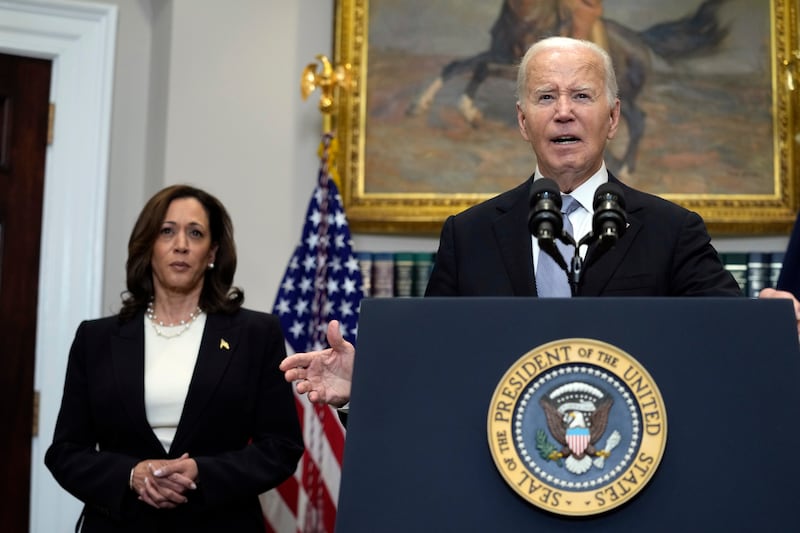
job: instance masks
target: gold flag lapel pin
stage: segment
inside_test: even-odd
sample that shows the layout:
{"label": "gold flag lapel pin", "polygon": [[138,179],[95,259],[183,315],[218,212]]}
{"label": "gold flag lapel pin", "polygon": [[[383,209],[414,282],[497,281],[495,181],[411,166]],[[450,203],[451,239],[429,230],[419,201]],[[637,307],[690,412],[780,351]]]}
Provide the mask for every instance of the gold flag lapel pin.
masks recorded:
{"label": "gold flag lapel pin", "polygon": [[221,338],[220,341],[219,348],[222,349],[226,350],[230,350],[230,346],[228,342],[223,338]]}

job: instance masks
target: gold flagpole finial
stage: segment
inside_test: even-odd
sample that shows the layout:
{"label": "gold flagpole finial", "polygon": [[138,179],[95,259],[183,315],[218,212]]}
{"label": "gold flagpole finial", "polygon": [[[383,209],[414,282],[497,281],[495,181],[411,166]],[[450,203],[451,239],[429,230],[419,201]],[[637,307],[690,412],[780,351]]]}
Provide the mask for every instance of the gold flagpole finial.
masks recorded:
{"label": "gold flagpole finial", "polygon": [[323,115],[323,134],[332,131],[331,118],[335,105],[335,91],[338,86],[348,91],[352,87],[351,66],[347,64],[334,67],[326,56],[320,54],[315,56],[322,66],[321,70],[317,70],[318,64],[310,63],[304,68],[301,78],[301,94],[304,101],[318,86],[321,91],[319,109]]}

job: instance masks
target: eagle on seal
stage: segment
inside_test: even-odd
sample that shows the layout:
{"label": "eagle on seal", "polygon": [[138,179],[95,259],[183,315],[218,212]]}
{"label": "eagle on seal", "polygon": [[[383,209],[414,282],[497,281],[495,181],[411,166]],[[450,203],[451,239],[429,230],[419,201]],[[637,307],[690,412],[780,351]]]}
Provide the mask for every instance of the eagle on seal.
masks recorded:
{"label": "eagle on seal", "polygon": [[[593,457],[604,458],[610,456],[610,450],[597,449],[596,445],[606,430],[610,410],[614,401],[593,387],[573,382],[571,394],[567,394],[570,398],[566,400],[555,393],[541,397],[540,403],[544,411],[549,430],[554,439],[562,446],[560,450],[554,450],[546,457],[553,461],[564,458],[566,469],[575,474],[583,474],[591,468]],[[586,389],[591,389],[598,394],[586,394]]]}

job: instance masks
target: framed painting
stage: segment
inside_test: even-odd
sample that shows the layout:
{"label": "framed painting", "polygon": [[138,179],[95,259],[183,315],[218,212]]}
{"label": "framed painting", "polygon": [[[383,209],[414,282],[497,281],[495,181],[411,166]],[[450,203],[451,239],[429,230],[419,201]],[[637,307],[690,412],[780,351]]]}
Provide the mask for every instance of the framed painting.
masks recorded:
{"label": "framed painting", "polygon": [[[521,183],[533,173],[536,163],[531,147],[521,138],[516,122],[515,67],[529,42],[507,47],[510,35],[518,35],[522,19],[529,35],[570,34],[569,17],[563,16],[568,0],[338,0],[336,7],[334,62],[349,65],[355,82],[349,91],[340,91],[334,121],[340,147],[337,159],[345,207],[354,231],[373,233],[437,234],[445,218]],[[781,234],[790,232],[800,201],[797,162],[797,105],[800,82],[796,0],[607,0],[602,3],[603,43],[614,58],[624,110],[620,130],[605,152],[608,168],[628,185],[665,197],[701,214],[713,235]]]}

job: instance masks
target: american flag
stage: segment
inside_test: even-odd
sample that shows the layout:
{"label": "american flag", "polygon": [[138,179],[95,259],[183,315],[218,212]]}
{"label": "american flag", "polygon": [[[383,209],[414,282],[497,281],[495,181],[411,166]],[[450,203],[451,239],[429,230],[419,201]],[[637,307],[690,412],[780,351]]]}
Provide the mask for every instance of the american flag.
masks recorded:
{"label": "american flag", "polygon": [[[320,148],[320,166],[317,186],[309,204],[300,242],[290,260],[274,304],[273,313],[279,316],[290,353],[317,350],[327,347],[326,333],[329,320],[338,320],[344,337],[354,343],[363,286],[359,265],[352,248],[351,236],[338,190],[329,168],[329,161],[333,161],[336,147],[334,136],[328,132],[323,138]],[[328,406],[312,405],[305,396],[295,395],[304,435],[306,450],[294,476],[277,488],[262,495],[261,500],[268,532],[285,533],[332,533],[334,528],[344,443],[344,430],[334,409]]]}

